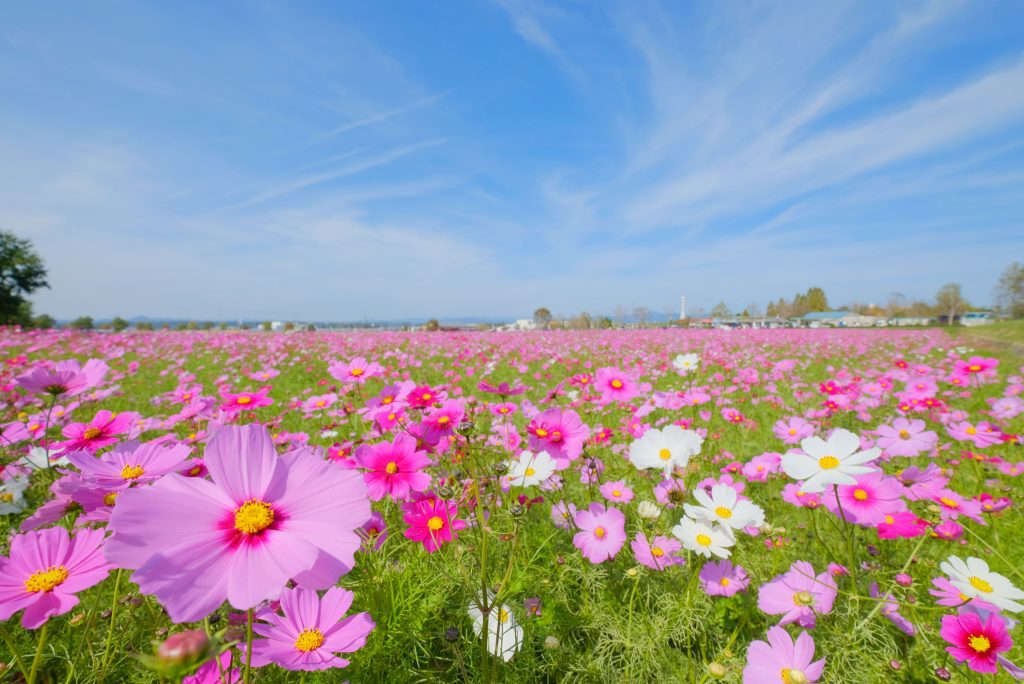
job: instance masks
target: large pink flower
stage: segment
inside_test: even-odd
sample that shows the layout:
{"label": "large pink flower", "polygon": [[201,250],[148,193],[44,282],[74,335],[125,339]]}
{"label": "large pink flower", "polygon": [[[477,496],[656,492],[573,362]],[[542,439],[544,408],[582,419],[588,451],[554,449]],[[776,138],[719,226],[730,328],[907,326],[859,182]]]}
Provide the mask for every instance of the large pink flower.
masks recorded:
{"label": "large pink flower", "polygon": [[594,387],[600,393],[601,403],[609,403],[615,401],[627,402],[640,394],[639,387],[634,377],[614,367],[604,367],[597,370],[595,376]]}
{"label": "large pink flower", "polygon": [[412,491],[420,492],[426,490],[430,485],[431,477],[428,473],[422,472],[422,468],[431,463],[431,458],[423,452],[417,451],[417,439],[408,435],[403,434],[396,437],[393,442],[359,446],[355,453],[355,460],[361,468],[365,468],[364,479],[367,485],[369,498],[373,501],[378,501],[388,495],[397,500],[407,499]]}
{"label": "large pink flower", "polygon": [[998,654],[1010,649],[1013,644],[1002,618],[996,613],[989,614],[987,620],[983,622],[979,615],[966,611],[958,615],[947,615],[942,618],[941,637],[950,644],[946,649],[957,661],[966,662],[971,669],[977,672],[998,673]]}
{"label": "large pink flower", "polygon": [[802,627],[813,628],[816,622],[816,614],[826,614],[831,612],[837,589],[834,579],[827,571],[815,576],[813,567],[807,561],[796,561],[786,573],[761,586],[758,595],[758,607],[767,614],[784,615],[779,624],[784,625],[796,622]]}
{"label": "large pink flower", "polygon": [[599,503],[591,503],[588,509],[578,511],[574,517],[575,525],[580,531],[575,534],[573,544],[582,551],[583,556],[592,562],[598,564],[614,558],[626,540],[624,513],[613,507],[607,509]]}
{"label": "large pink flower", "polygon": [[191,449],[185,445],[169,445],[155,441],[140,444],[135,441],[127,441],[117,445],[114,449],[99,456],[83,451],[73,452],[66,454],[67,459],[80,470],[84,479],[92,481],[99,485],[114,488],[127,484],[139,484],[151,482],[168,473],[179,471],[185,464]]}
{"label": "large pink flower", "polygon": [[[887,517],[906,510],[906,505],[902,498],[905,489],[898,480],[877,471],[858,476],[856,484],[837,486],[838,500],[842,507],[842,513],[848,521],[862,525],[875,525],[886,521]],[[822,497],[829,510],[839,516],[835,490],[826,490]]]}
{"label": "large pink flower", "polygon": [[115,414],[108,410],[101,410],[87,423],[71,423],[63,428],[62,434],[69,439],[56,445],[65,451],[86,450],[95,451],[101,448],[115,444],[118,440],[117,436],[128,432],[134,420],[139,419],[139,414],[132,412]]}
{"label": "large pink flower", "polygon": [[578,458],[582,454],[583,446],[590,434],[590,430],[575,411],[554,408],[543,412],[533,418],[527,427],[529,448],[534,452],[545,451],[554,458],[560,470],[568,468],[570,462]]}
{"label": "large pink flower", "polygon": [[0,556],[0,621],[6,620],[17,611],[24,609],[22,624],[26,629],[36,629],[53,616],[68,612],[79,603],[76,593],[104,581],[112,567],[103,557],[102,550],[104,530],[82,529],[72,538],[64,527],[55,527],[12,536],[9,557]]}
{"label": "large pink flower", "polygon": [[28,391],[68,397],[77,395],[99,385],[102,381],[109,369],[106,363],[98,359],[90,359],[82,366],[75,360],[66,360],[52,364],[44,362],[17,378],[17,384]]}
{"label": "large pink flower", "polygon": [[930,450],[936,446],[938,439],[935,432],[926,430],[926,425],[923,420],[915,419],[897,418],[889,425],[880,425],[876,431],[879,437],[875,445],[882,449],[890,456],[913,457],[923,451]]}
{"label": "large pink flower", "polygon": [[814,640],[806,631],[800,633],[795,642],[783,628],[776,626],[769,629],[767,633],[767,642],[756,640],[750,643],[747,654],[747,663],[743,672],[743,684],[776,684],[800,681],[811,684],[819,679],[825,666],[825,659],[814,661]]}
{"label": "large pink flower", "polygon": [[209,614],[227,599],[234,608],[249,609],[266,599],[275,598],[290,578],[303,587],[318,589],[332,585],[354,565],[354,554],[362,542],[355,531],[371,516],[362,476],[324,461],[314,449],[302,448],[278,457],[267,429],[258,425],[223,427],[210,441],[203,457],[213,482],[169,473],[150,487],[129,489],[119,495],[109,526],[113,533],[106,546],[107,559],[122,567],[136,569],[133,578],[143,593],[156,595],[175,622],[195,621]]}

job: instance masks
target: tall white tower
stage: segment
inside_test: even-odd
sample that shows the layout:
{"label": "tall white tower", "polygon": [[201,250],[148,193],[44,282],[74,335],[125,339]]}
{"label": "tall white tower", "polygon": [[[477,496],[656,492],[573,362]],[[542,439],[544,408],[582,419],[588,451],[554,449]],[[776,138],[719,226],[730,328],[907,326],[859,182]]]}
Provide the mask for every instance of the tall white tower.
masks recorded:
{"label": "tall white tower", "polygon": [[685,295],[682,295],[680,301],[680,309],[679,320],[686,320],[687,316],[686,315],[686,299]]}

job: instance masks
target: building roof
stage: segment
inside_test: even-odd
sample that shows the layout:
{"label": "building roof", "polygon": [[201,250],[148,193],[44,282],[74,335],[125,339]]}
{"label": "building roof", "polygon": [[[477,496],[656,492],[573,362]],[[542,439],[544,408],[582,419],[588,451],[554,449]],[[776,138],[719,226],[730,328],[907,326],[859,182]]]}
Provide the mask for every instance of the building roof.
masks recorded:
{"label": "building roof", "polygon": [[856,315],[851,312],[845,311],[826,311],[824,312],[810,312],[801,317],[804,320],[830,320],[839,319],[851,315]]}

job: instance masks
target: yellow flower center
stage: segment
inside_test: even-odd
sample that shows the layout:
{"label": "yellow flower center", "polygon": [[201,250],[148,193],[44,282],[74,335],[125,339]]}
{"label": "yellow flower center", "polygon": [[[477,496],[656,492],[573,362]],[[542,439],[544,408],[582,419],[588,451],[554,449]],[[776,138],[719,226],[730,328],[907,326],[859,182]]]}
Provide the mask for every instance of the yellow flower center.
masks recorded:
{"label": "yellow flower center", "polygon": [[350,374],[355,377],[357,377],[361,376],[364,372],[364,370],[360,368],[355,368],[350,370]]}
{"label": "yellow flower center", "polygon": [[264,501],[257,499],[249,499],[234,512],[234,526],[236,530],[246,534],[256,534],[266,529],[274,522],[275,516],[273,509]]}
{"label": "yellow flower center", "polygon": [[444,526],[444,522],[442,518],[438,516],[433,516],[427,520],[427,525],[428,529],[434,532],[441,530]]}
{"label": "yellow flower center", "polygon": [[44,592],[50,591],[65,581],[69,574],[68,570],[63,566],[50,566],[45,570],[34,573],[24,582],[25,590],[31,593]]}
{"label": "yellow flower center", "polygon": [[320,400],[314,405],[317,407],[322,407],[326,406],[326,401],[324,400]]}
{"label": "yellow flower center", "polygon": [[949,498],[945,497],[940,497],[939,501],[946,506],[952,508],[958,508],[959,504],[955,501]]}
{"label": "yellow flower center", "polygon": [[728,519],[732,517],[733,513],[730,509],[722,506],[720,506],[715,508],[715,514],[721,518]]}
{"label": "yellow flower center", "polygon": [[785,684],[806,684],[808,680],[805,674],[801,670],[788,668],[783,668],[780,673],[781,679]]}
{"label": "yellow flower center", "polygon": [[986,637],[982,635],[971,635],[968,640],[969,646],[978,653],[985,653],[990,649],[991,645],[990,640]]}
{"label": "yellow flower center", "polygon": [[538,428],[535,432],[536,436],[539,437],[543,438],[544,437],[548,434],[546,430],[542,428]]}
{"label": "yellow flower center", "polygon": [[532,476],[536,473],[535,469],[529,467],[524,471],[526,476]]}
{"label": "yellow flower center", "polygon": [[971,576],[969,579],[969,583],[976,589],[985,593],[991,593],[993,590],[992,586],[986,581],[976,576]]}
{"label": "yellow flower center", "polygon": [[94,428],[89,428],[84,431],[83,436],[85,439],[90,440],[95,438],[101,434],[101,430],[97,428],[93,427]]}
{"label": "yellow flower center", "polygon": [[796,434],[796,430],[792,428],[791,427],[788,431],[788,433],[790,436],[794,436]]}
{"label": "yellow flower center", "polygon": [[653,557],[659,558],[664,556],[665,554],[664,550],[656,546],[651,546],[651,553]]}
{"label": "yellow flower center", "polygon": [[319,629],[307,629],[300,632],[295,642],[295,648],[303,652],[307,652],[312,651],[320,647],[324,641],[324,637],[322,633]]}
{"label": "yellow flower center", "polygon": [[667,461],[671,459],[672,455],[670,449],[664,448],[659,451],[659,458],[664,461]]}
{"label": "yellow flower center", "polygon": [[893,516],[889,515],[885,515],[884,520],[886,524],[893,524],[895,520]]}
{"label": "yellow flower center", "polygon": [[421,395],[421,400],[425,401],[429,401],[432,397],[432,394],[428,393],[425,393]]}
{"label": "yellow flower center", "polygon": [[442,425],[446,424],[450,422],[450,418],[447,416],[443,416],[439,417],[437,422]]}
{"label": "yellow flower center", "polygon": [[900,438],[905,440],[910,438],[910,433],[906,430],[900,430],[898,434]]}
{"label": "yellow flower center", "polygon": [[5,492],[0,495],[0,501],[7,503],[13,502],[14,498],[14,494],[9,492]]}
{"label": "yellow flower center", "polygon": [[39,430],[42,426],[42,425],[38,423],[34,423],[30,425],[29,424],[28,430],[33,432]]}
{"label": "yellow flower center", "polygon": [[977,433],[977,429],[973,426],[968,426],[970,427],[966,428],[965,432],[970,435],[974,435]]}
{"label": "yellow flower center", "polygon": [[248,396],[241,396],[237,398],[237,403],[242,405],[246,405],[252,402],[252,398]]}
{"label": "yellow flower center", "polygon": [[814,597],[808,591],[799,591],[794,594],[792,599],[794,604],[798,606],[808,606],[814,603]]}
{"label": "yellow flower center", "polygon": [[386,464],[385,471],[389,474],[393,474],[399,471],[399,467],[395,461],[391,461]]}
{"label": "yellow flower center", "polygon": [[863,489],[859,488],[854,491],[853,496],[856,500],[861,501],[866,501],[869,497],[868,493]]}
{"label": "yellow flower center", "polygon": [[607,533],[603,527],[597,527],[594,531],[595,536],[599,539],[603,539]]}
{"label": "yellow flower center", "polygon": [[612,495],[617,498],[622,496],[622,494],[621,490],[616,489],[612,491]]}
{"label": "yellow flower center", "polygon": [[968,371],[976,372],[981,370],[981,366],[977,365],[972,365],[968,366]]}
{"label": "yellow flower center", "polygon": [[498,618],[500,623],[506,623],[509,619],[509,612],[502,608],[499,611]]}
{"label": "yellow flower center", "polygon": [[727,577],[723,577],[719,582],[721,586],[726,587],[730,585],[731,584],[731,580]]}
{"label": "yellow flower center", "polygon": [[125,465],[120,474],[122,479],[129,480],[136,479],[144,474],[144,469],[138,465]]}
{"label": "yellow flower center", "polygon": [[611,386],[616,389],[619,389],[623,387],[623,382],[617,379],[610,382]]}
{"label": "yellow flower center", "polygon": [[836,468],[840,465],[840,461],[836,457],[829,455],[819,458],[819,466],[823,469],[827,470]]}
{"label": "yellow flower center", "polygon": [[711,545],[712,539],[708,535],[701,533],[696,536],[696,541],[699,545],[707,547]]}

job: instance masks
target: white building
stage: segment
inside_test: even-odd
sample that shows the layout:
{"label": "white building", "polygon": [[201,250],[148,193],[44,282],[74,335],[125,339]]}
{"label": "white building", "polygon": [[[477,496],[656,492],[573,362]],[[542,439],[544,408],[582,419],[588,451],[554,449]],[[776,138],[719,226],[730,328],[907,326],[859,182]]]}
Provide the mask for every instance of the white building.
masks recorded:
{"label": "white building", "polygon": [[680,309],[679,320],[686,320],[687,317],[686,312],[686,298],[683,294],[680,299]]}

